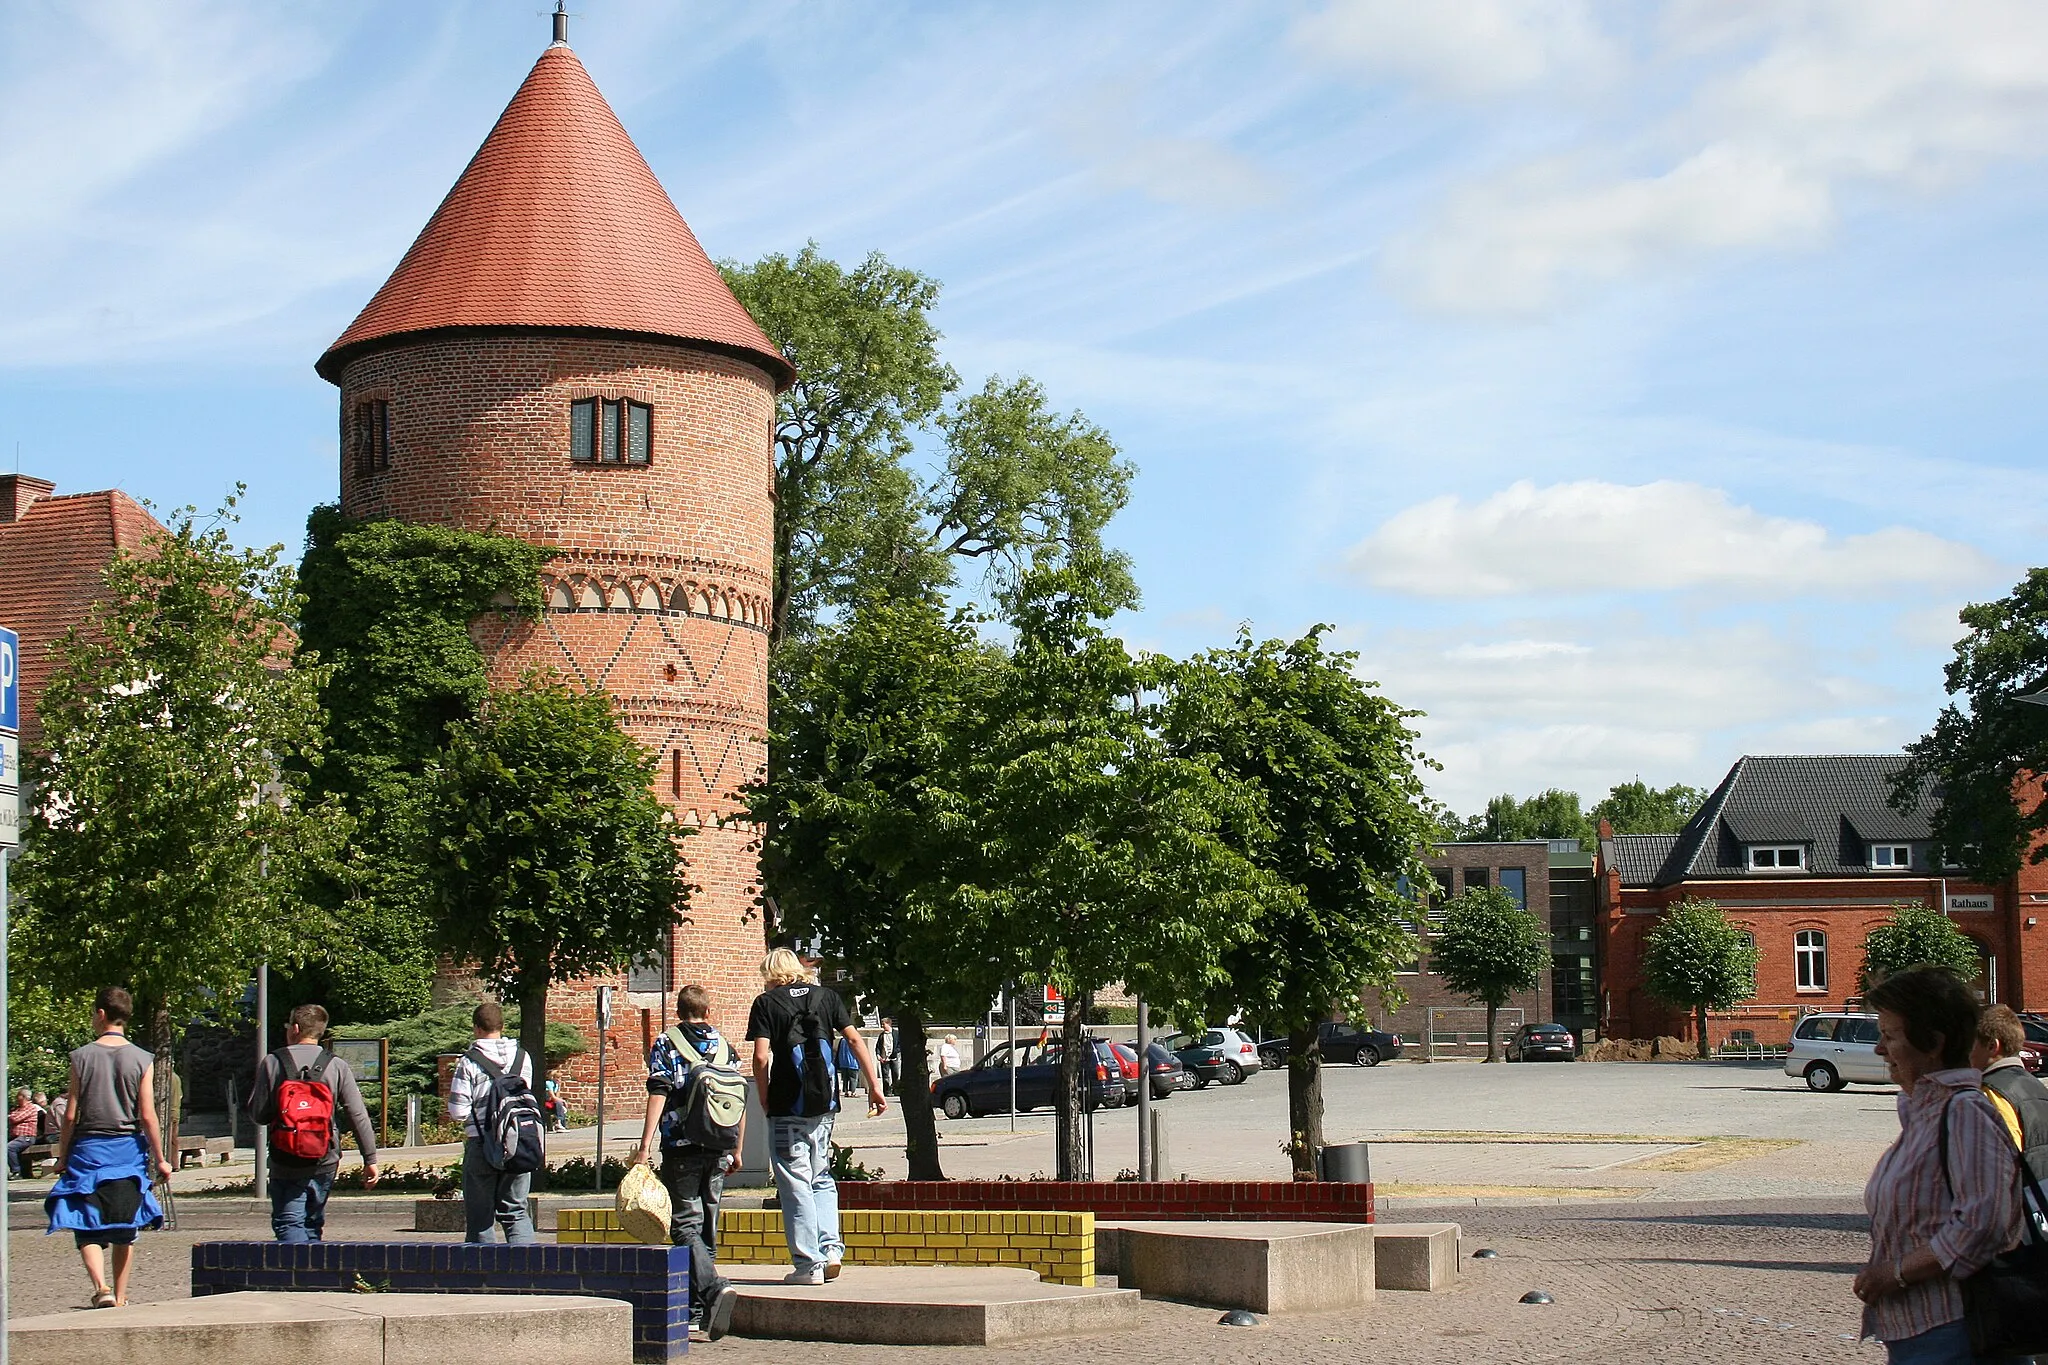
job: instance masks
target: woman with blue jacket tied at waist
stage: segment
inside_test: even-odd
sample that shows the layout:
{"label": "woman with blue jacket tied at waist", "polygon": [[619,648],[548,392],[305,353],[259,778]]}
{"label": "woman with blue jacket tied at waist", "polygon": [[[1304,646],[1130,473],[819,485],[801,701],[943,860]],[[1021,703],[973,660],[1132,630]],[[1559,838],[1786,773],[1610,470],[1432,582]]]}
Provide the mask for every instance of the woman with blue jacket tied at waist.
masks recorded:
{"label": "woman with blue jacket tied at waist", "polygon": [[[126,1028],[134,1007],[128,991],[110,986],[99,991],[93,1014],[94,1041],[70,1053],[70,1088],[54,1160],[61,1175],[45,1200],[50,1232],[71,1230],[94,1289],[92,1307],[125,1306],[137,1230],[159,1228],[164,1216],[152,1189],[153,1177],[171,1178],[153,1103],[153,1053],[127,1042]],[[105,1261],[111,1247],[113,1279],[109,1287]]]}

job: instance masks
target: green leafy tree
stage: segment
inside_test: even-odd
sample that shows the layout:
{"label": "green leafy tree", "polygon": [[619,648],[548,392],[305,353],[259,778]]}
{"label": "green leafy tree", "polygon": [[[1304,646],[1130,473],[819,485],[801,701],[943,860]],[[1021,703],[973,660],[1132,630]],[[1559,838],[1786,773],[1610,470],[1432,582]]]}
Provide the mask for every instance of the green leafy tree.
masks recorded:
{"label": "green leafy tree", "polygon": [[1588,818],[1592,824],[1606,818],[1615,834],[1678,833],[1705,802],[1707,793],[1699,788],[1677,783],[1660,791],[1637,779],[1614,786],[1607,796],[1593,807]]}
{"label": "green leafy tree", "polygon": [[2000,600],[1964,606],[1958,620],[1969,629],[1945,670],[1946,691],[1956,699],[1942,708],[1929,732],[1907,746],[1908,760],[1895,775],[1892,803],[1902,811],[1914,811],[1930,793],[1940,793],[1933,815],[1933,832],[1946,857],[1981,882],[1994,884],[2013,878],[2025,862],[2048,860],[2048,842],[2039,842],[2048,820],[2048,708],[2022,700],[2048,686],[2048,569],[2036,568]]}
{"label": "green leafy tree", "polygon": [[488,693],[486,662],[470,630],[471,622],[493,611],[533,617],[541,610],[539,576],[548,552],[509,536],[388,520],[354,521],[327,505],[311,513],[299,580],[306,594],[299,621],[300,649],[328,662],[320,697],[327,716],[325,761],[309,774],[312,791],[336,796],[356,821],[345,872],[323,888],[336,929],[320,938],[300,968],[272,986],[282,1005],[319,999],[339,1022],[411,1016],[427,1007],[433,971],[435,937],[420,869],[396,816],[407,808],[415,785],[440,752],[450,725],[473,717]]}
{"label": "green leafy tree", "polygon": [[1465,839],[1495,842],[1507,842],[1532,839],[1577,838],[1589,842],[1595,835],[1595,825],[1582,810],[1579,794],[1557,789],[1549,789],[1525,800],[1518,800],[1508,793],[1489,800],[1484,812],[1465,822],[1458,834]]}
{"label": "green leafy tree", "polygon": [[[770,644],[776,648],[871,594],[906,596],[954,585],[961,562],[981,563],[999,600],[1007,600],[1032,568],[1065,564],[1085,571],[1122,607],[1136,598],[1126,558],[1102,547],[1101,532],[1126,499],[1131,472],[1106,434],[1078,414],[1055,415],[1035,381],[996,379],[949,407],[959,377],[939,356],[939,334],[931,318],[940,285],[875,253],[849,271],[810,246],[792,258],[773,253],[750,266],[723,264],[726,281],[798,372],[796,382],[777,400],[776,447],[775,591]],[[929,473],[912,466],[918,433],[936,429],[944,456]]]}
{"label": "green leafy tree", "polygon": [[943,1179],[932,1107],[916,1100],[927,1092],[925,1026],[929,1018],[959,1018],[979,1013],[1003,981],[1004,965],[990,953],[991,927],[954,903],[953,892],[976,862],[976,811],[961,786],[978,740],[987,731],[1006,660],[978,638],[970,618],[950,617],[934,597],[870,601],[844,623],[826,625],[801,645],[805,666],[792,670],[770,739],[780,762],[750,797],[752,815],[764,824],[763,872],[778,889],[784,920],[797,935],[817,937],[828,956],[853,965],[863,995],[899,1028],[909,1178]]}
{"label": "green leafy tree", "polygon": [[1866,991],[1889,975],[1915,966],[1930,965],[1949,968],[1969,980],[1982,967],[1978,951],[1972,940],[1941,912],[1921,904],[1903,903],[1894,906],[1890,919],[1870,931],[1864,942],[1864,958],[1859,977],[1859,989]]}
{"label": "green leafy tree", "polygon": [[616,969],[657,948],[688,902],[680,845],[686,833],[653,792],[656,758],[620,728],[609,694],[576,690],[548,675],[530,674],[517,687],[492,694],[475,718],[453,724],[441,757],[425,777],[409,814],[436,919],[440,946],[465,961],[520,1006],[520,1044],[544,1068],[548,992],[553,983]]}
{"label": "green leafy tree", "polygon": [[1508,892],[1492,886],[1468,890],[1448,903],[1442,927],[1432,935],[1429,950],[1431,968],[1453,992],[1483,1003],[1487,1010],[1488,1063],[1500,1060],[1497,1012],[1514,993],[1536,990],[1550,962],[1546,930],[1540,918],[1518,905]]}
{"label": "green leafy tree", "polygon": [[23,850],[13,869],[20,910],[12,938],[24,969],[61,1000],[88,999],[102,985],[123,984],[136,996],[138,1036],[158,1052],[158,1107],[168,1106],[175,1024],[238,997],[259,961],[294,961],[322,927],[323,910],[308,889],[330,866],[348,826],[333,802],[311,798],[307,776],[320,759],[322,665],[311,656],[284,659],[299,601],[294,573],[279,561],[280,547],[242,551],[229,541],[233,498],[220,513],[204,521],[187,508],[135,553],[119,553],[105,571],[106,595],[56,647],[56,664],[39,701],[44,746],[28,760],[33,799]]}
{"label": "green leafy tree", "polygon": [[[988,952],[1016,976],[1036,974],[1076,1003],[1116,980],[1171,1013],[1188,1018],[1223,984],[1225,954],[1255,933],[1259,917],[1282,888],[1241,853],[1225,832],[1258,826],[1257,793],[1206,757],[1176,755],[1158,733],[1159,705],[1143,698],[1164,680],[1160,661],[1134,657],[1099,625],[1103,603],[1075,573],[1063,572],[1035,581],[1020,595],[1016,647],[994,704],[995,721],[974,759],[968,784],[981,856],[973,880],[957,889],[957,905],[976,922],[992,926]],[[1093,1058],[1084,1044],[1082,1008],[1071,1008],[1063,1025],[1058,1172],[1068,1179],[1083,1167],[1081,1077]]]}
{"label": "green leafy tree", "polygon": [[15,971],[8,978],[6,1016],[7,1031],[5,1083],[0,1090],[11,1101],[12,1089],[23,1088],[55,1094],[68,1085],[68,1052],[91,1041],[92,997],[60,997],[43,984]]}
{"label": "green leafy tree", "polygon": [[1289,1034],[1290,1149],[1297,1171],[1314,1173],[1314,1154],[1324,1140],[1318,1025],[1339,1005],[1352,1009],[1368,989],[1398,1004],[1397,968],[1414,957],[1416,942],[1401,926],[1408,909],[1404,888],[1428,875],[1419,855],[1434,836],[1435,821],[1422,790],[1411,712],[1397,706],[1356,675],[1356,655],[1326,650],[1321,626],[1297,640],[1256,642],[1242,629],[1234,647],[1210,652],[1172,671],[1163,728],[1174,752],[1191,760],[1214,754],[1222,770],[1252,787],[1260,796],[1255,826],[1229,826],[1232,841],[1278,884],[1252,934],[1225,952],[1219,986],[1206,1000],[1202,1017],[1221,1020],[1241,1013]]}
{"label": "green leafy tree", "polygon": [[1707,1015],[1710,1010],[1724,1010],[1754,996],[1758,950],[1749,935],[1729,922],[1715,901],[1690,896],[1665,910],[1647,937],[1643,965],[1646,986],[1655,997],[1693,1011],[1701,1059],[1707,1059]]}

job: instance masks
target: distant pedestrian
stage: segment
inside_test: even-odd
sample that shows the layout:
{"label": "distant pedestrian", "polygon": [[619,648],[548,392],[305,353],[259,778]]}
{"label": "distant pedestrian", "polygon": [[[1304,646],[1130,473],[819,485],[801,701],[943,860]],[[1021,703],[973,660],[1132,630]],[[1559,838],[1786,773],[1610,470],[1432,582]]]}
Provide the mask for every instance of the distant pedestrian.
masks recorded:
{"label": "distant pedestrian", "polygon": [[546,1105],[552,1131],[566,1132],[568,1128],[566,1103],[563,1098],[560,1083],[555,1077],[549,1076],[546,1081],[547,1100]]}
{"label": "distant pedestrian", "polygon": [[884,1095],[894,1095],[898,1089],[900,1068],[900,1041],[895,1032],[890,1018],[885,1017],[880,1020],[880,1029],[874,1048]]}
{"label": "distant pedestrian", "polygon": [[962,1070],[962,1060],[955,1035],[944,1035],[938,1054],[938,1073],[942,1078]]}
{"label": "distant pedestrian", "polygon": [[39,1141],[45,1143],[54,1143],[57,1139],[61,1122],[57,1111],[53,1106],[49,1095],[45,1092],[38,1091],[33,1098],[39,1112],[39,1124],[38,1131]]}
{"label": "distant pedestrian", "polygon": [[1967,985],[1951,971],[1929,967],[1895,973],[1870,990],[1866,999],[1878,1013],[1878,1051],[1899,1088],[1900,1136],[1877,1162],[1864,1194],[1871,1221],[1872,1255],[1854,1279],[1854,1292],[1864,1303],[1863,1334],[1883,1340],[1892,1365],[1962,1365],[1973,1360],[1959,1284],[2018,1241],[2021,1231],[2016,1156],[1996,1113],[1979,1089],[1980,1073],[1969,1065],[1979,1008]]}
{"label": "distant pedestrian", "polygon": [[747,1087],[737,1051],[709,1021],[709,995],[701,986],[687,985],[676,996],[677,1023],[654,1042],[648,1058],[647,1101],[642,1135],[628,1162],[659,1160],[659,1175],[670,1197],[670,1243],[689,1248],[690,1302],[708,1336],[715,1341],[727,1334],[738,1295],[736,1288],[717,1273],[714,1257],[724,1175],[735,1165],[744,1143]]}
{"label": "distant pedestrian", "polygon": [[[168,1182],[174,1171],[166,1157],[154,1103],[154,1054],[127,1041],[126,1031],[134,1006],[128,990],[110,986],[97,993],[93,1014],[94,1041],[70,1052],[70,1084],[54,1163],[60,1176],[45,1200],[49,1231],[70,1230],[93,1285],[92,1307],[125,1306],[137,1231],[161,1227],[164,1215],[152,1187],[155,1176]],[[111,1247],[112,1285],[105,1264]]]}
{"label": "distant pedestrian", "polygon": [[544,1121],[531,1089],[535,1072],[531,1058],[503,1033],[503,1010],[496,1002],[485,1001],[473,1010],[474,1041],[451,1076],[447,1110],[449,1118],[464,1125],[463,1189],[467,1242],[487,1242],[494,1220],[508,1244],[531,1244],[539,1241],[527,1205],[532,1175],[544,1150]]}
{"label": "distant pedestrian", "polygon": [[860,1072],[859,1062],[848,1039],[843,1036],[835,1043],[834,1053],[842,1098],[855,1095]]}
{"label": "distant pedestrian", "polygon": [[330,1016],[322,1006],[308,1003],[293,1009],[286,1025],[286,1045],[266,1055],[258,1066],[247,1108],[251,1121],[269,1128],[269,1190],[273,1233],[278,1242],[322,1242],[325,1209],[341,1159],[341,1130],[336,1118],[346,1116],[363,1163],[365,1188],[374,1188],[380,1179],[375,1133],[351,1067],[322,1044]]}
{"label": "distant pedestrian", "polygon": [[848,1041],[868,1084],[870,1116],[881,1116],[887,1108],[871,1053],[838,995],[814,981],[793,951],[775,948],[761,966],[765,989],[753,1002],[747,1030],[754,1076],[769,1118],[771,1160],[793,1269],[785,1283],[816,1286],[837,1277],[844,1255],[836,1182],[831,1171],[831,1134],[840,1099],[833,1074],[836,1039]]}
{"label": "distant pedestrian", "polygon": [[2028,1073],[2019,1057],[2025,1041],[2024,1027],[2015,1012],[2005,1005],[1993,1005],[1981,1011],[1971,1055],[1971,1064],[1983,1072],[1981,1086],[2038,1181],[2048,1181],[2048,1087]]}
{"label": "distant pedestrian", "polygon": [[33,1094],[28,1088],[15,1091],[14,1102],[7,1115],[7,1143],[6,1154],[8,1174],[19,1179],[23,1174],[20,1153],[40,1140],[44,1112],[35,1102]]}

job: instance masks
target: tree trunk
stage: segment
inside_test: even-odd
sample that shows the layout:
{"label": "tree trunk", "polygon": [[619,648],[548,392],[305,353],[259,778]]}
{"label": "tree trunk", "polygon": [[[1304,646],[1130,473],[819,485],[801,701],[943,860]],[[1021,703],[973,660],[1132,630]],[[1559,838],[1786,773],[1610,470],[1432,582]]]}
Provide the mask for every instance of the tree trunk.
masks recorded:
{"label": "tree trunk", "polygon": [[[143,1098],[156,1110],[164,1159],[176,1166],[178,1105],[174,1032],[169,1010],[152,999],[139,1000],[130,1025],[131,1033],[140,1025],[141,1038],[137,1040],[153,1054],[151,1095]],[[169,1185],[152,1169],[149,1177],[156,1190],[165,1214],[165,1227],[174,1230],[178,1223]]]}
{"label": "tree trunk", "polygon": [[1316,1174],[1316,1156],[1324,1141],[1323,1123],[1324,1109],[1321,1082],[1321,1062],[1319,1030],[1312,1024],[1306,1028],[1295,1027],[1289,1034],[1288,1076],[1290,1131],[1290,1155],[1295,1176],[1312,1179]]}
{"label": "tree trunk", "polygon": [[1696,1007],[1696,1047],[1699,1060],[1705,1061],[1710,1059],[1707,1029],[1707,1008],[1704,1003]]}
{"label": "tree trunk", "polygon": [[1086,1168],[1086,1159],[1083,1117],[1085,1106],[1082,1078],[1084,1065],[1092,1067],[1095,1061],[1092,1048],[1085,1045],[1082,1003],[1070,993],[1062,1029],[1062,1044],[1059,1083],[1056,1093],[1057,1137],[1056,1150],[1056,1178],[1063,1180],[1080,1180]]}
{"label": "tree trunk", "polygon": [[518,1045],[531,1059],[533,1067],[532,1091],[537,1096],[545,1096],[548,1068],[545,1043],[549,986],[545,973],[536,973],[522,978],[517,991],[520,1019]]}
{"label": "tree trunk", "polygon": [[905,1153],[909,1180],[943,1180],[935,1114],[931,1103],[927,1035],[923,1018],[917,1012],[899,1009],[893,1013],[899,1050],[897,1098],[902,1111],[906,1137]]}
{"label": "tree trunk", "polygon": [[1497,1004],[1487,1001],[1486,1007],[1487,1053],[1485,1061],[1491,1064],[1500,1061],[1500,1050],[1497,1029]]}

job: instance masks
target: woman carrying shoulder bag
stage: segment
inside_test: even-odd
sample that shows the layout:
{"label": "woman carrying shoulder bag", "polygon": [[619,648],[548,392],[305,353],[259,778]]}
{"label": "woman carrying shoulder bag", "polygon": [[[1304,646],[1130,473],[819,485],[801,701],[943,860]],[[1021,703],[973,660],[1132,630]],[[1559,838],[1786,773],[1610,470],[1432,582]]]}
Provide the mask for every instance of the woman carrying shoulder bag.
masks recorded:
{"label": "woman carrying shoulder bag", "polygon": [[1878,1014],[1878,1051],[1899,1087],[1900,1136],[1877,1163],[1864,1194],[1871,1221],[1872,1253],[1853,1285],[1864,1305],[1863,1334],[1884,1341],[1889,1365],[1967,1365],[1980,1359],[1972,1351],[1961,1284],[2021,1241],[2018,1157],[1998,1117],[1979,1089],[1981,1073],[1968,1066],[1979,1006],[1964,981],[1947,969],[1922,967],[1895,974],[1868,991],[1867,1002]]}

